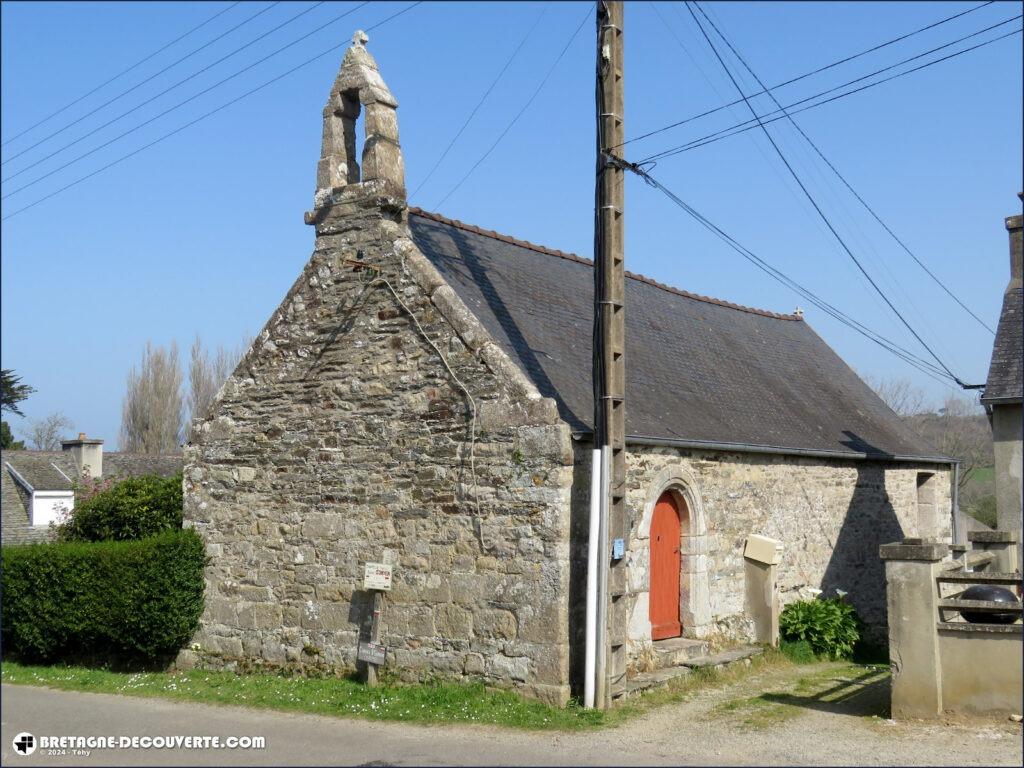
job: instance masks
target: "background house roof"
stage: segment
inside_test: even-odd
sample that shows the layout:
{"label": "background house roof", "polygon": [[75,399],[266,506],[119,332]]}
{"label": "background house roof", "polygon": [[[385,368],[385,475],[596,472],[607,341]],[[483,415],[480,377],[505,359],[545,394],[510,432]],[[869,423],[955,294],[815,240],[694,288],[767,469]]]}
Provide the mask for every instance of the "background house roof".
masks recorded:
{"label": "background house roof", "polygon": [[1005,293],[986,385],[981,402],[1021,402],[1024,389],[1022,382],[1022,355],[1024,355],[1024,312],[1022,312],[1022,288],[1018,287]]}
{"label": "background house roof", "polygon": [[30,526],[30,494],[14,477],[8,468],[8,464],[37,491],[70,491],[77,472],[72,455],[62,452],[16,451],[1,451],[0,456],[0,517],[3,544],[28,543],[47,540],[51,537],[49,528]]}
{"label": "background house roof", "polygon": [[5,464],[9,463],[36,491],[72,490],[74,481],[79,476],[72,454],[61,451],[40,451],[19,450],[2,452],[5,473],[8,473]]}
{"label": "background house roof", "polygon": [[[848,366],[799,318],[740,306],[667,287],[638,275],[629,275],[626,286],[627,378],[626,426],[628,436],[840,453],[935,458],[937,452],[902,422]],[[576,432],[592,431],[591,353],[593,274],[592,262],[410,208],[409,224],[415,243],[503,348],[546,396],[556,399],[562,416]]]}
{"label": "background house roof", "polygon": [[182,454],[164,455],[137,454],[121,452],[105,452],[103,458],[103,474],[105,478],[150,475],[165,477],[170,477],[183,470],[183,458]]}

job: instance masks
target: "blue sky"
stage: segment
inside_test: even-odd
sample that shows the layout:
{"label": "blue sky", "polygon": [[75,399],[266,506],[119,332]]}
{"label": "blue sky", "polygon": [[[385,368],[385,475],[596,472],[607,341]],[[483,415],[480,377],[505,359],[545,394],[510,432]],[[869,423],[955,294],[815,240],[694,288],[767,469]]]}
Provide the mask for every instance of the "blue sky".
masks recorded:
{"label": "blue sky", "polygon": [[[187,347],[198,332],[207,344],[231,346],[262,327],[311,254],[313,232],[301,219],[311,205],[320,146],[321,110],[344,49],[338,50],[141,153],[2,223],[2,362],[39,390],[23,408],[30,419],[63,410],[77,430],[116,441],[126,374],[149,340]],[[586,256],[592,254],[594,22],[589,18],[530,107],[469,179],[436,207],[527,101],[591,6],[587,3],[425,3],[371,32],[369,46],[398,101],[408,187],[414,191],[522,38],[522,50],[446,159],[410,203],[485,227]],[[797,120],[849,181],[927,265],[993,328],[1009,272],[1004,217],[1020,211],[1022,122],[1021,39],[1019,35],[800,115]],[[926,355],[867,285],[807,203],[763,136],[753,131],[660,161],[653,175],[742,243],[834,304],[903,346]],[[2,129],[4,142],[219,11],[230,3],[4,3],[2,14]],[[627,268],[692,291],[781,312],[804,306],[808,321],[855,369],[879,377],[908,377],[938,399],[949,390],[811,307],[703,231],[655,190],[630,177],[627,190]],[[409,4],[371,3],[203,96],[22,191],[12,191],[226,77],[357,4],[327,2],[160,98],[3,184],[4,217],[320,53]],[[975,3],[762,3],[707,3],[708,11],[764,82],[778,83],[979,4]],[[929,343],[962,379],[981,383],[986,375],[992,337],[948,298],[887,236],[783,121],[768,128],[859,258]],[[136,69],[3,147],[3,180],[299,13],[314,3],[242,3]],[[633,136],[733,100],[735,91],[681,4],[637,2],[626,8],[626,133]],[[1021,3],[999,2],[779,91],[787,104],[1021,13]],[[627,147],[633,161],[748,118],[743,104]],[[268,11],[112,104],[18,157],[12,157],[264,8]],[[980,41],[1020,25],[1019,21],[971,40]]]}

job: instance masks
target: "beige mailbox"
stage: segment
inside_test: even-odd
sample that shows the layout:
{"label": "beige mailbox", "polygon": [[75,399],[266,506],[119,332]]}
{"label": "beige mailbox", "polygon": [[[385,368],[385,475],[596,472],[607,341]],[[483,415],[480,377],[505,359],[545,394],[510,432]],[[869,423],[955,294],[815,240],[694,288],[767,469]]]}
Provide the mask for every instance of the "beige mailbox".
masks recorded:
{"label": "beige mailbox", "polygon": [[777,646],[779,637],[779,615],[780,609],[777,588],[777,565],[781,563],[783,547],[780,541],[764,536],[752,534],[747,536],[744,547],[744,557],[746,588],[746,611],[754,623],[756,641]]}
{"label": "beige mailbox", "polygon": [[780,541],[763,536],[752,534],[746,538],[744,553],[745,558],[767,565],[776,565],[781,562],[782,554],[782,545]]}

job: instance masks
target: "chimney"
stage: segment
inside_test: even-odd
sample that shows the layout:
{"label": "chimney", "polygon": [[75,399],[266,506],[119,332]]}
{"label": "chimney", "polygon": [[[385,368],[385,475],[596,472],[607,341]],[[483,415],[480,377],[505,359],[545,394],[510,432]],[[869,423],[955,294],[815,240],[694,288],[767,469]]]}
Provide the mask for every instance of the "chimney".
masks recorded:
{"label": "chimney", "polygon": [[[376,61],[366,48],[369,37],[360,30],[353,35],[352,43],[345,55],[323,111],[323,130],[322,153],[318,166],[314,209],[306,214],[306,224],[316,223],[324,211],[345,188],[357,190],[365,186],[365,192],[396,198],[404,207],[405,197],[404,165],[399,141],[396,109],[399,105],[379,73]],[[361,157],[357,156],[357,119],[363,114],[363,147]]]}
{"label": "chimney", "polygon": [[[1010,281],[1005,291],[1009,292],[1022,287],[1022,218],[1021,214],[1005,218],[1005,225],[1010,237]],[[1024,203],[1024,191],[1017,195]]]}
{"label": "chimney", "polygon": [[94,479],[102,478],[103,470],[103,439],[88,439],[85,433],[79,433],[78,438],[73,440],[62,441],[62,450],[71,452],[79,473]]}

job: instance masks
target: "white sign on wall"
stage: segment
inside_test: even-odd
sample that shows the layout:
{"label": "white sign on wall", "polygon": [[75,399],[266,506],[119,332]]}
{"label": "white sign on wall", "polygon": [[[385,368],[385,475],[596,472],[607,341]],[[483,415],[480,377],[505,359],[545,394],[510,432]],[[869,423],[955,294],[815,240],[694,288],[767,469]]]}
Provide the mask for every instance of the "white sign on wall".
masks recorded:
{"label": "white sign on wall", "polygon": [[363,588],[370,590],[377,590],[390,591],[392,583],[392,566],[381,563],[367,562],[365,566]]}

